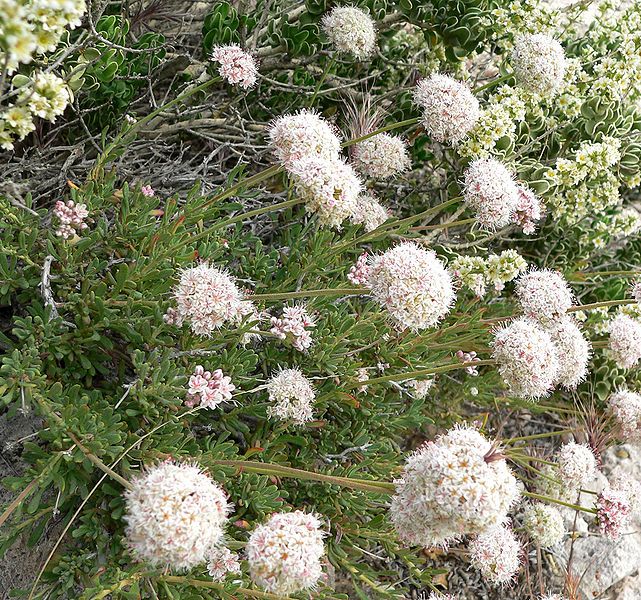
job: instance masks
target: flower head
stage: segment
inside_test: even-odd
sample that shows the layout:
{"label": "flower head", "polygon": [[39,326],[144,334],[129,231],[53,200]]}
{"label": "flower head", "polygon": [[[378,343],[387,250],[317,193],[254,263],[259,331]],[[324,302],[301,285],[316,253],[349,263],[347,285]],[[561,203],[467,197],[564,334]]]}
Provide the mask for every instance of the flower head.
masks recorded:
{"label": "flower head", "polygon": [[195,369],[188,382],[188,389],[186,405],[191,407],[199,405],[205,408],[213,409],[223,402],[231,400],[235,387],[231,382],[231,378],[223,374],[222,370],[218,369],[212,372],[206,371],[203,366],[198,365]]}
{"label": "flower head", "polygon": [[558,453],[557,460],[560,478],[563,485],[568,488],[576,490],[587,485],[595,476],[597,468],[597,460],[590,446],[586,444],[578,444],[572,441],[562,445]]}
{"label": "flower head", "polygon": [[518,199],[513,217],[513,221],[520,226],[526,235],[530,235],[534,233],[536,229],[536,223],[544,216],[544,205],[540,198],[529,188],[524,185],[517,185]]}
{"label": "flower head", "polygon": [[465,535],[481,533],[489,528],[502,524],[506,521],[508,512],[516,503],[520,496],[520,489],[517,481],[504,460],[490,441],[474,428],[460,427],[452,429],[435,440],[424,445],[408,457],[401,479],[395,482],[397,492],[391,502],[390,517],[402,541],[427,547],[448,545]]}
{"label": "flower head", "polygon": [[641,322],[631,317],[624,314],[619,314],[609,323],[609,350],[618,367],[625,369],[631,368],[637,364],[641,358]]}
{"label": "flower head", "polygon": [[88,228],[88,224],[84,222],[89,213],[85,204],[77,204],[69,199],[66,203],[62,201],[57,201],[53,210],[54,216],[58,219],[59,223],[55,234],[65,239],[70,239],[78,233]]}
{"label": "flower head", "polygon": [[366,232],[370,232],[377,228],[391,217],[390,213],[371,193],[363,193],[358,196],[350,220],[354,225],[363,224]]}
{"label": "flower head", "polygon": [[519,277],[516,287],[516,292],[522,311],[526,316],[543,324],[547,324],[558,321],[565,316],[568,310],[573,304],[573,295],[564,277],[558,272],[545,269],[533,269]]}
{"label": "flower head", "polygon": [[492,345],[493,349],[493,357],[497,362],[499,371],[510,392],[516,396],[534,399],[548,394],[553,387],[559,372],[559,363],[558,352],[549,334],[534,322],[524,318],[518,318],[505,327],[496,331]]}
{"label": "flower head", "polygon": [[366,252],[361,254],[354,265],[350,267],[350,270],[346,278],[354,285],[367,285],[370,275],[369,254]]}
{"label": "flower head", "polygon": [[565,535],[565,529],[563,517],[560,512],[556,507],[538,502],[529,505],[524,511],[523,518],[523,525],[525,530],[531,539],[537,544],[543,548],[549,548],[555,546],[561,542]]}
{"label": "flower head", "polygon": [[237,555],[224,546],[218,546],[213,549],[208,558],[207,565],[207,569],[210,576],[216,581],[224,580],[228,573],[240,573],[241,571],[239,560]]}
{"label": "flower head", "polygon": [[451,276],[433,251],[425,249],[413,242],[404,242],[378,256],[373,257],[369,277],[369,285],[373,297],[385,308],[400,327],[416,331],[436,325],[449,311],[455,299]]}
{"label": "flower head", "polygon": [[320,224],[326,226],[339,229],[343,221],[351,217],[357,208],[358,198],[362,191],[362,182],[349,164],[339,159],[327,159],[316,156],[309,156],[292,162],[290,171],[295,184],[296,192],[304,201],[308,212],[317,214]]}
{"label": "flower head", "polygon": [[386,133],[381,133],[360,142],[352,146],[352,161],[357,170],[367,176],[376,179],[387,179],[393,176],[406,171],[411,167],[411,161],[409,157],[406,145],[402,138]]}
{"label": "flower head", "polygon": [[555,40],[549,36],[544,34],[523,35],[516,39],[512,55],[512,64],[516,78],[522,86],[532,92],[543,95],[555,94],[563,87],[567,63],[562,46]]}
{"label": "flower head", "polygon": [[546,328],[558,350],[557,354],[559,361],[559,371],[556,382],[569,390],[575,389],[578,384],[585,380],[588,372],[588,365],[591,355],[591,344],[585,337],[574,319],[569,317],[565,317]]}
{"label": "flower head", "polygon": [[315,321],[312,315],[310,315],[304,305],[297,305],[284,308],[281,317],[271,317],[271,326],[270,333],[274,334],[280,339],[288,343],[297,350],[302,352],[311,347],[313,341],[310,329],[315,327]]}
{"label": "flower head", "polygon": [[269,395],[269,399],[272,404],[268,409],[268,416],[278,418],[282,420],[291,420],[298,425],[302,425],[312,420],[313,416],[312,406],[316,396],[313,386],[300,370],[292,368],[282,370],[268,381],[267,388]]}
{"label": "flower head", "polygon": [[211,550],[221,541],[223,530],[230,508],[223,489],[196,465],[167,461],[150,468],[132,482],[132,488],[125,493],[126,512],[125,516],[127,544],[136,557],[155,566],[169,566],[175,569],[189,569],[205,561]]}
{"label": "flower head", "polygon": [[627,490],[621,488],[607,487],[598,495],[596,504],[597,508],[597,518],[600,530],[602,534],[611,539],[618,539],[622,530],[628,523],[632,508],[629,495]]}
{"label": "flower head", "polygon": [[231,44],[229,45],[215,47],[212,52],[212,59],[220,64],[219,69],[219,74],[229,83],[233,85],[238,85],[245,90],[252,87],[256,84],[258,70],[254,58],[248,53],[241,49],[238,45]]}
{"label": "flower head", "polygon": [[503,164],[492,158],[474,160],[465,171],[463,195],[466,203],[476,212],[479,224],[487,228],[495,229],[509,224],[519,203],[519,195],[517,186],[512,175]]}
{"label": "flower head", "polygon": [[155,196],[155,192],[152,187],[151,185],[143,185],[141,188],[141,193],[146,197],[153,197]]}
{"label": "flower head", "polygon": [[251,534],[246,549],[251,578],[258,585],[269,592],[282,595],[287,595],[315,587],[322,574],[321,559],[324,553],[323,533],[320,528],[321,524],[316,516],[300,511],[289,513],[279,513],[272,515],[266,523],[258,526]]}
{"label": "flower head", "polygon": [[625,440],[635,441],[641,439],[641,395],[626,389],[621,389],[611,395],[608,400],[608,404],[610,411],[614,416],[621,429],[621,432]]}
{"label": "flower head", "polygon": [[523,548],[511,528],[501,525],[483,532],[472,539],[469,544],[471,563],[482,575],[489,582],[496,585],[504,585],[508,583],[514,578],[520,567],[523,553]]}
{"label": "flower head", "polygon": [[307,157],[317,156],[324,159],[338,160],[341,148],[341,141],[337,129],[330,123],[315,112],[308,110],[302,110],[295,114],[282,116],[273,121],[269,131],[270,143],[277,159],[287,167],[294,161]]}
{"label": "flower head", "polygon": [[328,13],[323,16],[322,23],[323,30],[337,51],[353,55],[358,60],[366,59],[374,52],[376,45],[376,31],[375,24],[371,17],[361,9],[351,6],[336,6]]}
{"label": "flower head", "polygon": [[175,319],[177,324],[188,321],[194,334],[204,336],[211,336],[214,330],[219,328],[227,321],[240,321],[244,314],[243,297],[241,292],[230,275],[215,267],[204,263],[195,267],[183,270],[178,284],[174,290],[174,296],[177,305]]}
{"label": "flower head", "polygon": [[448,142],[455,143],[461,141],[471,130],[479,119],[481,113],[478,100],[472,93],[468,86],[448,76],[436,73],[423,80],[419,81],[414,91],[414,101],[423,111],[423,118],[422,122],[429,136],[439,142]]}

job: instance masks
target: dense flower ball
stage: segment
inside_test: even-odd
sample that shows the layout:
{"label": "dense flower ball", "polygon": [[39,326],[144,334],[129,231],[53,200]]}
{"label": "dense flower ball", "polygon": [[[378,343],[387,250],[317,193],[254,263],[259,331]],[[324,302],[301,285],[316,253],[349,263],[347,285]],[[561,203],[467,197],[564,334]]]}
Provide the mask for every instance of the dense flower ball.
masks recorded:
{"label": "dense flower ball", "polygon": [[302,110],[296,114],[282,116],[273,121],[269,130],[270,144],[278,160],[287,167],[294,161],[305,157],[316,156],[327,159],[338,159],[341,147],[341,142],[338,132],[335,127],[315,112],[307,110]]}
{"label": "dense flower ball", "polygon": [[223,402],[231,400],[235,385],[231,383],[231,377],[227,376],[219,369],[212,371],[206,371],[202,365],[198,365],[188,380],[188,389],[185,404],[190,407],[198,405],[210,409],[214,409]]}
{"label": "dense flower ball", "polygon": [[221,327],[227,321],[240,321],[244,314],[243,296],[232,277],[225,272],[204,262],[199,266],[183,270],[178,284],[174,290],[174,296],[177,306],[173,321],[179,325],[184,321],[188,321],[194,334],[210,337],[214,330]]}
{"label": "dense flower ball", "polygon": [[516,39],[511,59],[515,75],[519,83],[528,90],[543,95],[552,94],[560,90],[563,86],[567,64],[563,48],[556,40],[544,34],[523,35]]}
{"label": "dense flower ball", "polygon": [[321,522],[313,515],[298,511],[290,513],[275,513],[265,524],[258,526],[252,533],[245,548],[252,580],[258,585],[269,592],[282,595],[286,595],[314,587],[322,575],[321,560],[324,554],[323,533],[320,529]]}
{"label": "dense flower ball", "polygon": [[511,528],[501,525],[492,528],[478,535],[470,541],[469,548],[471,563],[482,575],[489,582],[496,585],[505,585],[513,579],[520,568],[523,549]]}
{"label": "dense flower ball", "polygon": [[609,347],[612,357],[620,368],[628,369],[633,367],[638,363],[641,358],[641,322],[628,316],[623,314],[618,314],[611,322],[609,326]]}
{"label": "dense flower ball", "polygon": [[512,175],[502,163],[492,158],[478,159],[472,162],[464,173],[464,181],[463,196],[466,202],[476,213],[479,224],[487,228],[495,229],[509,224],[517,207],[519,200],[518,190]]}
{"label": "dense flower ball", "polygon": [[607,487],[598,495],[596,504],[597,510],[597,519],[600,532],[607,537],[614,540],[619,538],[624,527],[628,525],[630,515],[632,508],[630,497],[628,492],[624,489],[612,487]]}
{"label": "dense flower ball", "polygon": [[609,409],[620,426],[622,434],[625,440],[635,441],[641,439],[641,395],[626,389],[621,389],[610,396],[608,400]]}
{"label": "dense flower ball", "polygon": [[549,334],[534,322],[524,318],[518,318],[504,328],[497,330],[492,344],[493,350],[493,358],[498,362],[498,370],[511,393],[519,397],[536,398],[547,395],[554,386],[554,382],[557,380],[560,366],[558,352]]}
{"label": "dense flower ball", "polygon": [[429,136],[439,142],[459,142],[467,135],[477,122],[481,113],[479,103],[477,99],[470,90],[468,86],[448,76],[440,74],[434,74],[427,78],[419,81],[414,91],[414,101],[423,111],[422,123]]}
{"label": "dense flower ball", "polygon": [[391,217],[389,212],[372,194],[366,193],[358,195],[353,213],[350,218],[351,223],[358,225],[362,224],[366,232],[370,232],[376,229]]}
{"label": "dense flower ball", "polygon": [[446,546],[465,535],[480,533],[487,529],[505,523],[508,512],[516,503],[520,496],[520,487],[504,459],[496,452],[496,448],[477,430],[467,427],[453,429],[421,447],[408,457],[401,480],[395,481],[397,493],[393,498],[390,509],[390,517],[401,540],[406,543],[424,546]]}
{"label": "dense flower ball", "polygon": [[416,331],[436,325],[449,311],[455,299],[451,276],[433,251],[427,250],[412,242],[404,242],[378,256],[373,258],[368,284],[375,299],[385,308],[400,327]]}
{"label": "dense flower ball", "polygon": [[349,164],[339,159],[327,159],[316,156],[309,156],[293,162],[290,169],[295,185],[296,192],[305,202],[306,208],[309,212],[317,214],[320,224],[326,226],[340,229],[342,222],[353,215],[357,205],[357,200],[362,191],[362,182]]}
{"label": "dense flower ball", "polygon": [[152,467],[132,482],[132,488],[125,493],[126,509],[125,515],[127,544],[137,558],[159,567],[168,565],[175,569],[189,569],[205,561],[214,547],[219,543],[223,535],[223,528],[230,510],[225,493],[220,486],[216,483],[196,465],[168,461]]}
{"label": "dense flower ball", "polygon": [[376,179],[386,179],[409,170],[411,163],[405,143],[400,137],[384,133],[380,133],[354,145],[352,149],[352,160],[357,170],[367,176]]}
{"label": "dense flower ball", "polygon": [[578,384],[585,380],[588,372],[588,365],[591,355],[591,344],[585,337],[573,318],[565,317],[549,326],[546,330],[550,335],[557,348],[557,353],[560,367],[556,382],[569,390],[575,389]]}
{"label": "dense flower ball", "polygon": [[267,384],[269,399],[272,404],[268,409],[268,416],[278,418],[282,420],[293,420],[296,424],[301,425],[313,419],[312,407],[316,394],[309,380],[297,369],[290,369],[284,369],[270,379]]}
{"label": "dense flower ball", "polygon": [[214,581],[221,581],[230,573],[240,574],[241,570],[239,561],[237,555],[224,546],[218,546],[212,550],[208,558],[207,567],[208,572]]}
{"label": "dense flower ball", "polygon": [[544,206],[542,200],[530,189],[524,185],[517,185],[518,195],[518,200],[513,217],[513,221],[520,226],[526,235],[530,235],[534,233],[536,229],[536,223],[544,216]]}
{"label": "dense flower ball", "polygon": [[573,303],[573,295],[564,277],[558,272],[545,269],[533,269],[519,277],[516,287],[516,294],[523,313],[530,318],[545,324],[560,320],[565,315]]}
{"label": "dense flower ball", "polygon": [[371,17],[361,9],[351,6],[337,6],[323,16],[322,23],[323,30],[337,51],[351,54],[358,60],[365,59],[374,53],[376,45],[376,31],[375,24]]}
{"label": "dense flower ball", "polygon": [[554,546],[561,542],[565,535],[565,529],[563,517],[558,509],[553,506],[541,503],[535,503],[528,506],[525,510],[523,516],[523,525],[525,530],[531,539],[537,544],[543,548],[549,548]]}
{"label": "dense flower ball", "polygon": [[233,85],[239,85],[242,89],[247,89],[254,86],[256,82],[258,72],[256,63],[253,57],[248,53],[244,51],[236,44],[215,47],[212,52],[212,59],[220,64],[219,73],[227,82]]}
{"label": "dense flower ball", "polygon": [[597,468],[597,460],[590,446],[586,444],[578,444],[574,442],[570,442],[563,445],[560,449],[557,456],[557,460],[559,471],[559,475],[564,486],[577,490],[582,487],[586,486],[595,476]]}

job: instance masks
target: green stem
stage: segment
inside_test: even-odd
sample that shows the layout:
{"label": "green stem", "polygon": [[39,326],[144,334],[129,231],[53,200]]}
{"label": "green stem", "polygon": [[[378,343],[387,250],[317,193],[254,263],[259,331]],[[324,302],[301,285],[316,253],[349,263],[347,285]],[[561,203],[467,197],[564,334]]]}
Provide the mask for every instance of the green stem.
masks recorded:
{"label": "green stem", "polygon": [[614,270],[612,271],[605,271],[583,272],[579,271],[573,274],[577,277],[582,278],[604,276],[641,276],[641,271],[623,270]]}
{"label": "green stem", "polygon": [[473,90],[472,93],[475,95],[492,87],[510,79],[514,74],[507,74],[492,80],[480,87]]}
{"label": "green stem", "polygon": [[556,504],[570,508],[574,510],[586,512],[596,514],[598,510],[580,506],[575,504],[568,503],[557,499],[542,495],[531,492],[524,491],[523,495],[529,498],[536,499],[545,502]]}
{"label": "green stem", "polygon": [[409,119],[383,127],[364,135],[347,141],[342,144],[342,148],[347,147],[368,139],[376,135],[397,129],[407,126],[414,125],[420,122],[421,118],[420,117],[417,117]]}
{"label": "green stem", "polygon": [[224,466],[237,467],[240,471],[244,471],[280,477],[285,477],[306,480],[317,481],[363,491],[367,491],[385,494],[391,494],[395,492],[395,485],[392,483],[383,482],[372,480],[365,480],[329,475],[288,467],[255,461],[229,460],[214,460],[213,464]]}
{"label": "green stem", "polygon": [[572,429],[565,429],[556,431],[517,437],[507,439],[502,442],[504,444],[509,444],[513,443],[517,441],[522,441],[536,439],[542,439],[553,436],[574,433]]}
{"label": "green stem", "polygon": [[332,57],[327,63],[320,79],[316,87],[313,95],[310,102],[309,106],[313,106],[314,103],[323,83],[324,83],[326,78],[335,62],[335,57]]}
{"label": "green stem", "polygon": [[365,384],[370,385],[378,383],[394,381],[403,381],[412,379],[419,377],[441,373],[464,368],[491,365],[497,364],[493,359],[483,360],[473,361],[444,365],[441,366],[383,376],[353,383],[346,386],[346,389],[353,389],[361,386]]}
{"label": "green stem", "polygon": [[335,296],[347,296],[369,294],[369,288],[330,288],[328,289],[321,289],[305,290],[290,292],[276,293],[256,294],[247,296],[247,299],[254,301],[277,301],[290,299],[314,297]]}
{"label": "green stem", "polygon": [[567,312],[575,312],[594,309],[604,307],[608,307],[624,305],[632,304],[636,303],[636,300],[630,299],[624,299],[620,300],[615,300],[598,302],[590,304],[580,305],[570,307]]}

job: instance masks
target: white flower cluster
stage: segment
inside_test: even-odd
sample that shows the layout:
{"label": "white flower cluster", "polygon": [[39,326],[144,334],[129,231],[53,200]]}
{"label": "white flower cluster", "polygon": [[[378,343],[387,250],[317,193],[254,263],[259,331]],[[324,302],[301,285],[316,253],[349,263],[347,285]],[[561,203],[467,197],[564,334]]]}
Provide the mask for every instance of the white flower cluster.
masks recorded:
{"label": "white flower cluster", "polygon": [[320,528],[321,524],[316,516],[300,511],[289,513],[279,513],[272,515],[266,523],[258,526],[251,534],[246,547],[246,553],[252,580],[266,591],[281,595],[288,595],[302,590],[311,589],[317,584],[322,575],[321,560],[325,552],[323,540],[324,534]]}
{"label": "white flower cluster", "polygon": [[367,284],[375,300],[387,310],[398,326],[416,331],[434,326],[448,313],[455,299],[455,294],[450,275],[442,262],[433,251],[425,249],[412,242],[403,242],[381,254],[372,258]]}
{"label": "white flower cluster", "polygon": [[521,496],[519,484],[507,465],[491,442],[475,429],[467,427],[456,427],[420,448],[408,457],[401,479],[395,482],[397,493],[393,498],[390,509],[390,517],[401,540],[407,543],[425,546],[446,546],[466,535],[477,534],[506,522],[508,513]]}
{"label": "white flower cluster", "polygon": [[621,430],[624,441],[637,441],[641,439],[641,395],[626,389],[621,389],[611,395],[608,400],[608,406]]}
{"label": "white flower cluster", "polygon": [[387,208],[382,205],[377,198],[370,193],[363,193],[358,196],[352,213],[349,220],[356,225],[362,224],[366,232],[370,232],[376,229],[391,217],[391,215]]}
{"label": "white flower cluster", "polygon": [[283,308],[282,317],[271,317],[271,325],[270,333],[289,344],[298,351],[302,352],[311,347],[313,340],[310,330],[315,327],[315,321],[312,315],[310,315],[304,305],[297,305]]}
{"label": "white flower cluster", "polygon": [[140,476],[132,481],[132,488],[125,493],[126,507],[125,519],[127,523],[126,532],[127,544],[136,557],[158,567],[169,566],[177,570],[189,569],[203,563],[222,539],[224,526],[230,509],[225,493],[220,486],[216,483],[196,465],[185,463],[175,463],[167,461],[150,468]]}
{"label": "white flower cluster", "polygon": [[559,371],[556,382],[568,390],[574,389],[587,378],[588,370],[588,364],[592,354],[592,345],[584,335],[574,318],[568,316],[552,324],[546,328],[557,348],[559,361]]}
{"label": "white flower cluster", "polygon": [[57,201],[54,207],[53,212],[54,216],[58,219],[59,223],[55,234],[65,239],[69,239],[75,236],[82,231],[88,228],[88,224],[84,222],[89,213],[85,204],[77,204],[72,200],[68,200],[66,203],[62,201]]}
{"label": "white flower cluster", "polygon": [[221,581],[230,573],[240,574],[241,570],[239,561],[237,555],[224,546],[217,546],[210,552],[207,563],[207,571],[214,581]]}
{"label": "white flower cluster", "polygon": [[468,86],[446,75],[438,74],[433,74],[429,78],[419,81],[414,91],[414,102],[423,110],[423,117],[422,122],[428,135],[436,141],[455,143],[460,142],[473,128],[480,116],[480,109],[478,101],[471,91]]}
{"label": "white flower cluster", "polygon": [[597,460],[590,446],[586,444],[579,444],[572,441],[562,445],[558,452],[557,457],[558,471],[563,485],[574,490],[584,487],[594,478],[597,468]]}
{"label": "white flower cluster", "polygon": [[505,585],[513,580],[520,567],[524,551],[522,545],[516,537],[512,529],[504,525],[500,525],[491,528],[474,537],[469,544],[470,559],[472,566],[478,570],[486,580],[495,585]]}
{"label": "white flower cluster", "polygon": [[350,54],[360,61],[372,55],[376,48],[376,29],[374,21],[365,11],[353,6],[337,6],[322,17],[322,28],[337,51]]}
{"label": "white flower cluster", "polygon": [[610,335],[609,340],[609,348],[611,356],[619,367],[625,369],[629,369],[635,366],[641,358],[641,321],[621,313],[612,319],[609,325],[608,330]]}
{"label": "white flower cluster", "polygon": [[258,71],[256,63],[253,57],[248,53],[244,51],[237,45],[233,44],[229,45],[215,47],[212,51],[212,59],[219,63],[219,73],[229,84],[236,85],[244,89],[248,89],[252,87],[256,84]]}
{"label": "white flower cluster", "polygon": [[526,316],[545,325],[558,321],[564,316],[574,303],[574,297],[564,277],[558,272],[545,269],[533,269],[519,277],[516,287],[516,293],[521,309]]}
{"label": "white flower cluster", "polygon": [[599,215],[592,222],[581,234],[579,238],[579,242],[582,246],[586,256],[590,256],[596,251],[606,248],[611,242],[621,240],[633,235],[641,230],[641,214],[635,208],[625,208],[614,213],[615,214]]}
{"label": "white flower cluster", "polygon": [[424,379],[420,380],[411,380],[406,383],[407,387],[411,389],[411,393],[413,397],[420,400],[425,398],[428,394],[434,383],[434,379]]}
{"label": "white flower cluster", "polygon": [[538,502],[531,504],[525,508],[523,515],[523,526],[526,532],[535,543],[543,548],[550,548],[560,543],[566,534],[563,516],[556,507]]}
{"label": "white flower cluster", "polygon": [[542,95],[556,94],[563,86],[567,65],[563,49],[559,43],[551,37],[544,34],[533,34],[531,35],[523,35],[516,39],[511,58],[511,62],[517,79],[521,85],[530,91]]}
{"label": "white flower cluster", "polygon": [[517,251],[511,249],[503,251],[499,254],[491,254],[486,258],[479,256],[459,256],[450,263],[449,268],[456,278],[465,286],[471,289],[477,297],[484,297],[489,285],[497,292],[503,291],[506,283],[514,279],[527,268],[527,263]]}
{"label": "white flower cluster", "polygon": [[291,420],[297,425],[303,425],[313,419],[313,404],[316,394],[312,385],[299,369],[289,368],[281,371],[270,379],[267,384],[269,400],[272,404],[267,411],[268,416],[284,420]]}
{"label": "white flower cluster", "polygon": [[397,136],[386,133],[380,133],[355,144],[352,148],[351,159],[358,171],[367,176],[376,179],[386,179],[410,169],[411,162],[406,145],[403,139]]}

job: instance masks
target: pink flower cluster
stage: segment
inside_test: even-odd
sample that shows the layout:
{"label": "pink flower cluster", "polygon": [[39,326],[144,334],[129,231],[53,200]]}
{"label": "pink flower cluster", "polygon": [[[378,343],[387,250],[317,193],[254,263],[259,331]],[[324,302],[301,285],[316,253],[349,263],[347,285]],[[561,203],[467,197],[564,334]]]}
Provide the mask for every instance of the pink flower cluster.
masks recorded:
{"label": "pink flower cluster", "polygon": [[145,185],[141,187],[141,193],[146,197],[152,197],[155,195],[155,191],[153,189],[150,185]]}
{"label": "pink flower cluster", "polygon": [[223,402],[231,400],[235,387],[231,382],[231,378],[223,374],[222,370],[218,369],[212,372],[206,371],[203,366],[198,365],[195,369],[189,380],[187,398],[185,402],[186,406],[193,407],[199,405],[205,408],[213,409]]}
{"label": "pink flower cluster", "polygon": [[366,252],[361,254],[354,265],[350,269],[347,278],[353,285],[367,285],[370,273],[370,268],[368,260],[369,254]]}
{"label": "pink flower cluster", "polygon": [[59,220],[59,224],[55,234],[67,240],[72,237],[78,232],[88,228],[84,220],[89,214],[85,204],[76,204],[71,200],[65,202],[61,201],[57,201],[53,211],[55,217]]}
{"label": "pink flower cluster", "polygon": [[[473,351],[468,353],[461,350],[456,352],[456,356],[460,361],[462,363],[473,362],[477,362],[480,360],[477,356],[477,353]],[[474,376],[478,376],[478,368],[473,366],[469,366],[465,369],[468,374]]]}
{"label": "pink flower cluster", "polygon": [[283,309],[282,318],[272,317],[271,322],[272,326],[270,332],[282,340],[289,342],[296,350],[303,351],[307,349],[311,346],[313,340],[310,331],[306,328],[312,328],[316,325],[313,317],[309,314],[304,306],[298,305],[297,306],[287,307]]}
{"label": "pink flower cluster", "polygon": [[621,530],[626,524],[631,511],[631,507],[629,495],[626,490],[609,487],[599,494],[597,501],[597,516],[600,532],[610,539],[617,539],[621,533]]}
{"label": "pink flower cluster", "polygon": [[258,72],[256,62],[252,56],[233,43],[232,45],[220,46],[213,49],[212,54],[212,59],[220,64],[219,71],[220,76],[227,80],[231,85],[239,85],[241,88],[246,89],[253,87],[256,82]]}
{"label": "pink flower cluster", "polygon": [[512,219],[514,223],[518,224],[526,235],[532,235],[536,229],[536,223],[543,217],[544,211],[544,207],[540,198],[530,189],[523,185],[517,185],[518,197],[518,201],[516,205]]}
{"label": "pink flower cluster", "polygon": [[228,573],[235,573],[239,574],[241,571],[239,560],[237,555],[224,546],[217,546],[212,551],[207,563],[208,574],[216,581],[220,581],[224,579]]}

